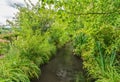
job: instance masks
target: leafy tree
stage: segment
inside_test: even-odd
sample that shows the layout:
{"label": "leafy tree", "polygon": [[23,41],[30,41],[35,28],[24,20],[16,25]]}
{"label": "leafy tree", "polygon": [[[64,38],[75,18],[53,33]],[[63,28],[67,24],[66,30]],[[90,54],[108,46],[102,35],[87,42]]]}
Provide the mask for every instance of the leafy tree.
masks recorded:
{"label": "leafy tree", "polygon": [[[12,45],[15,49],[19,50],[19,56],[17,52],[15,56],[16,57],[22,58],[27,60],[27,63],[31,64],[32,61],[35,67],[40,65],[47,62],[52,56],[55,52],[57,47],[58,48],[59,48],[65,44],[66,42],[71,41],[73,42],[74,49],[74,53],[77,55],[82,57],[84,66],[92,77],[96,79],[97,82],[119,82],[120,80],[120,70],[119,66],[120,60],[119,61],[120,55],[119,57],[120,49],[120,29],[119,31],[120,24],[119,20],[120,16],[119,7],[120,9],[120,1],[118,0],[64,0],[39,0],[37,4],[33,5],[30,0],[29,3],[26,3],[26,7],[18,7],[19,11],[16,17],[16,22],[15,20],[14,30],[16,34],[18,34],[17,40],[13,41]],[[26,70],[24,72],[28,74],[29,77],[29,72],[30,71]],[[19,68],[23,68],[22,67],[23,62],[21,63]],[[10,63],[9,68],[11,68],[12,64],[13,63]],[[0,80],[2,79],[3,80],[0,75]],[[17,27],[15,25],[16,25],[20,26],[16,28]],[[21,62],[21,60],[16,62]],[[6,75],[7,77],[12,78],[10,77]],[[35,74],[36,76],[36,72],[35,70]],[[22,81],[21,79],[18,80]],[[29,82],[28,78],[27,81]],[[10,61],[5,61],[8,62]]]}

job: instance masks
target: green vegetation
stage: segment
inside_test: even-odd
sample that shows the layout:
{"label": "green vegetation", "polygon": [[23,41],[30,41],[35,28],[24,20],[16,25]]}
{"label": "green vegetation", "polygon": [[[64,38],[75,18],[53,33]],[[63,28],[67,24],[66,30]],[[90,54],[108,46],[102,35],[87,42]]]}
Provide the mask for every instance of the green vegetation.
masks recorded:
{"label": "green vegetation", "polygon": [[[0,72],[0,82],[30,82],[29,78],[39,77],[38,76],[38,74],[40,70],[39,68],[42,64],[47,63],[50,59],[56,52],[57,49],[62,47],[65,44],[70,41],[73,43],[74,49],[74,54],[81,57],[83,60],[83,64],[85,69],[86,69],[90,76],[96,80],[96,82],[119,82],[120,80],[120,59],[120,11],[119,13],[120,1],[118,0],[66,0],[68,1],[62,0],[44,0],[46,1],[41,1],[34,5],[31,2],[27,3],[27,7],[18,7],[19,11],[17,14],[15,23],[11,23],[12,30],[12,34],[8,35],[4,34],[4,35],[1,34],[0,37],[2,40],[5,39],[11,41],[7,43],[7,46],[5,42],[0,42],[0,65],[1,65]],[[80,82],[82,80],[78,78],[80,77],[80,75],[76,75],[76,82]],[[49,9],[45,7],[49,5]],[[5,57],[1,57],[2,53]],[[53,3],[54,4],[54,8],[52,8]],[[1,30],[0,30],[0,34],[3,31]]]}

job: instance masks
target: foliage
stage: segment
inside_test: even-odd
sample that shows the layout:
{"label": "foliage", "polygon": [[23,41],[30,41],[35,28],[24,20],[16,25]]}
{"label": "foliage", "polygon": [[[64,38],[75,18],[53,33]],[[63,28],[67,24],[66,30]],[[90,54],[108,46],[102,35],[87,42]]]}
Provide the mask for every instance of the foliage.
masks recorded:
{"label": "foliage", "polygon": [[[60,17],[59,16],[55,11],[46,9],[43,7],[38,7],[38,5],[33,6],[32,9],[28,4],[27,7],[18,8],[20,12],[17,14],[15,24],[11,23],[13,25],[11,26],[13,29],[13,33],[16,34],[16,39],[12,40],[11,46],[12,44],[12,46],[9,51],[7,56],[4,57],[6,58],[2,58],[0,62],[2,65],[0,66],[4,67],[0,69],[1,75],[5,75],[0,77],[1,78],[0,81],[11,81],[9,82],[16,81],[28,82],[30,81],[29,78],[38,77],[39,70],[38,67],[42,64],[47,63],[50,59],[55,53],[56,51],[56,47],[60,47],[59,48],[65,44],[69,39],[69,38],[66,31],[65,30],[67,29],[65,29],[67,25],[62,22],[61,19],[56,19]],[[60,22],[64,24],[63,25],[59,24]],[[38,8],[37,12],[36,9],[36,8]],[[21,27],[16,27],[19,26]],[[60,28],[63,27],[62,29]],[[3,63],[5,64],[2,64]]]}
{"label": "foliage", "polygon": [[[68,25],[66,24],[68,23],[63,20],[59,18],[61,18],[61,14],[59,14],[59,12],[54,11],[56,10],[50,9],[46,9],[46,7],[44,6],[46,6],[44,2],[40,4],[42,5],[40,6],[38,5],[40,5],[39,1],[37,5],[32,7],[32,8],[29,6],[26,7],[28,8],[20,8],[20,13],[18,13],[17,20],[18,18],[17,23],[17,24],[21,26],[20,28],[21,28],[20,34],[21,33],[23,33],[24,37],[26,37],[25,35],[29,34],[33,35],[37,33],[38,34],[40,35],[40,33],[43,37],[45,34],[45,38],[47,36],[46,40],[47,39],[48,39],[50,43],[56,44],[59,48],[60,47],[64,44],[69,40],[68,34],[66,30],[66,29]],[[24,34],[25,33],[27,34]]]}
{"label": "foliage", "polygon": [[[25,82],[29,82],[29,77],[37,76],[38,70],[38,66],[49,61],[50,59],[56,51],[56,48],[59,48],[69,41],[73,41],[74,50],[73,50],[75,54],[82,57],[83,61],[84,67],[89,73],[92,78],[95,78],[97,82],[116,82],[120,81],[120,69],[119,65],[120,61],[120,54],[119,56],[120,50],[120,17],[119,13],[120,1],[118,0],[63,0],[41,0],[35,5],[33,5],[30,0],[29,3],[26,3],[26,7],[18,7],[19,11],[17,14],[15,24],[11,23],[14,30],[13,33],[17,34],[17,38],[13,40],[11,40],[13,45],[12,47],[13,49],[17,49],[17,53],[16,51],[12,56],[10,52],[14,50],[9,50],[8,55],[4,58],[6,59],[1,59],[0,62],[3,68],[0,68],[0,75],[5,75],[5,77],[1,76],[0,81],[5,80],[11,81],[15,81],[19,80]],[[16,73],[20,74],[21,78],[19,78],[16,74]],[[19,64],[17,64],[13,65],[14,61]],[[33,72],[30,70],[34,70]],[[12,59],[14,60],[9,60]],[[7,75],[10,74],[12,75]]]}
{"label": "foliage", "polygon": [[[77,54],[82,56],[84,62],[82,63],[84,63],[84,67],[89,71],[89,73],[93,75],[93,77],[101,78],[105,77],[103,78],[108,78],[112,81],[115,82],[120,79],[119,77],[119,73],[116,71],[118,70],[120,70],[116,68],[116,64],[118,60],[115,58],[119,55],[116,54],[117,50],[118,48],[119,50],[118,44],[120,43],[117,43],[119,39],[119,33],[116,33],[116,30],[114,28],[106,27],[105,26],[100,28],[99,29],[99,30],[95,28],[95,30],[93,27],[91,31],[89,28],[85,29],[86,28],[81,29],[79,33],[78,34],[77,33],[78,37],[79,38],[75,37],[75,50],[74,50]],[[115,77],[111,76],[108,76],[112,73]],[[114,74],[115,73],[116,73],[118,74]],[[107,42],[106,40],[107,38]],[[113,71],[115,72],[112,72]]]}
{"label": "foliage", "polygon": [[109,82],[110,81],[115,82],[119,81],[120,77],[119,79],[120,72],[117,70],[120,70],[118,67],[119,67],[119,63],[120,41],[120,33],[119,26],[120,28],[119,19],[120,15],[119,11],[119,7],[120,1],[116,0],[117,1],[107,0],[65,0],[55,1],[49,0],[51,1],[46,0],[47,3],[50,4],[55,4],[55,7],[58,8],[64,8],[64,11],[58,10],[68,15],[65,15],[66,21],[68,21],[68,24],[69,30],[71,33],[69,34],[72,34],[74,42],[73,43],[75,49],[74,50],[74,51],[77,55],[82,57],[84,66],[93,77],[98,79],[97,81],[105,82]]}
{"label": "foliage", "polygon": [[56,50],[54,49],[56,49],[54,45],[50,44],[49,43],[47,40],[43,40],[45,39],[41,36],[39,35],[35,35],[33,36],[28,36],[25,38],[24,39],[19,37],[19,39],[14,42],[14,44],[20,51],[22,57],[26,57],[34,62],[38,65],[42,64],[48,61],[52,55],[53,54],[54,54]]}
{"label": "foliage", "polygon": [[[112,4],[113,5],[107,4],[106,4],[103,2],[100,4],[101,1],[91,2],[95,7],[92,8],[87,11],[83,10],[84,13],[77,13],[77,10],[74,14],[78,15],[81,17],[76,20],[81,20],[82,26],[83,27],[79,27],[79,28],[74,36],[74,51],[77,55],[82,57],[84,66],[88,71],[91,76],[98,79],[97,81],[100,82],[110,82],[108,81],[114,82],[118,82],[120,79],[119,77],[120,73],[118,70],[120,70],[118,67],[119,65],[119,55],[120,54],[116,53],[120,51],[120,36],[119,23],[118,25],[119,20],[115,20],[120,16],[116,6],[117,2],[118,1],[113,1],[109,0],[105,2],[107,3],[111,2]],[[85,2],[88,6],[83,6],[85,7],[92,6],[86,2],[85,0],[84,5],[85,5]],[[103,10],[103,7],[104,5],[107,5],[104,8]],[[95,12],[90,12],[93,10]],[[88,9],[84,8],[82,9],[86,9],[86,10]],[[97,11],[95,10],[98,9]],[[99,13],[98,11],[99,9]]]}
{"label": "foliage", "polygon": [[38,76],[38,74],[37,74],[39,70],[39,68],[35,65],[37,64],[35,64],[31,61],[25,58],[21,58],[20,55],[19,51],[16,49],[12,49],[11,47],[11,49],[7,55],[6,54],[5,58],[1,59],[0,62],[1,67],[0,70],[0,81],[3,82],[14,82],[12,81],[19,82],[19,81],[26,82],[30,82],[29,77],[33,78],[35,76],[39,77]]}
{"label": "foliage", "polygon": [[9,45],[8,41],[1,39],[0,40],[0,55],[2,55],[8,52],[10,46]]}

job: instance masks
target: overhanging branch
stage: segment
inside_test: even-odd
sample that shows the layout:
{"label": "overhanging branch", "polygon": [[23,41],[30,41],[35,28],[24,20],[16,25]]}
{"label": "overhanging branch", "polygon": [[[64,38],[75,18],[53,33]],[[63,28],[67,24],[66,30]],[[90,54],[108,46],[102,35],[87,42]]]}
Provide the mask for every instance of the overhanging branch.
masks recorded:
{"label": "overhanging branch", "polygon": [[79,15],[106,15],[115,13],[120,14],[119,12],[97,12],[85,13],[75,13],[67,12],[68,14]]}

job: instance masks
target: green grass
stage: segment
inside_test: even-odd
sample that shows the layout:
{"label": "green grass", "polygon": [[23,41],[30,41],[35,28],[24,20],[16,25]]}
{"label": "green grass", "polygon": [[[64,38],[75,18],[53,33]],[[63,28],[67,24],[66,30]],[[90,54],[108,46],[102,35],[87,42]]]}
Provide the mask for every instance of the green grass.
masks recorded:
{"label": "green grass", "polygon": [[35,64],[31,61],[25,58],[21,58],[20,55],[19,51],[16,49],[11,49],[9,52],[9,54],[5,55],[6,56],[2,59],[0,59],[0,67],[1,65],[0,72],[0,81],[3,82],[14,82],[12,81],[17,82],[21,82],[19,81],[24,82],[30,82],[29,78],[38,77],[38,73],[41,73],[38,71],[40,71],[37,65]]}

